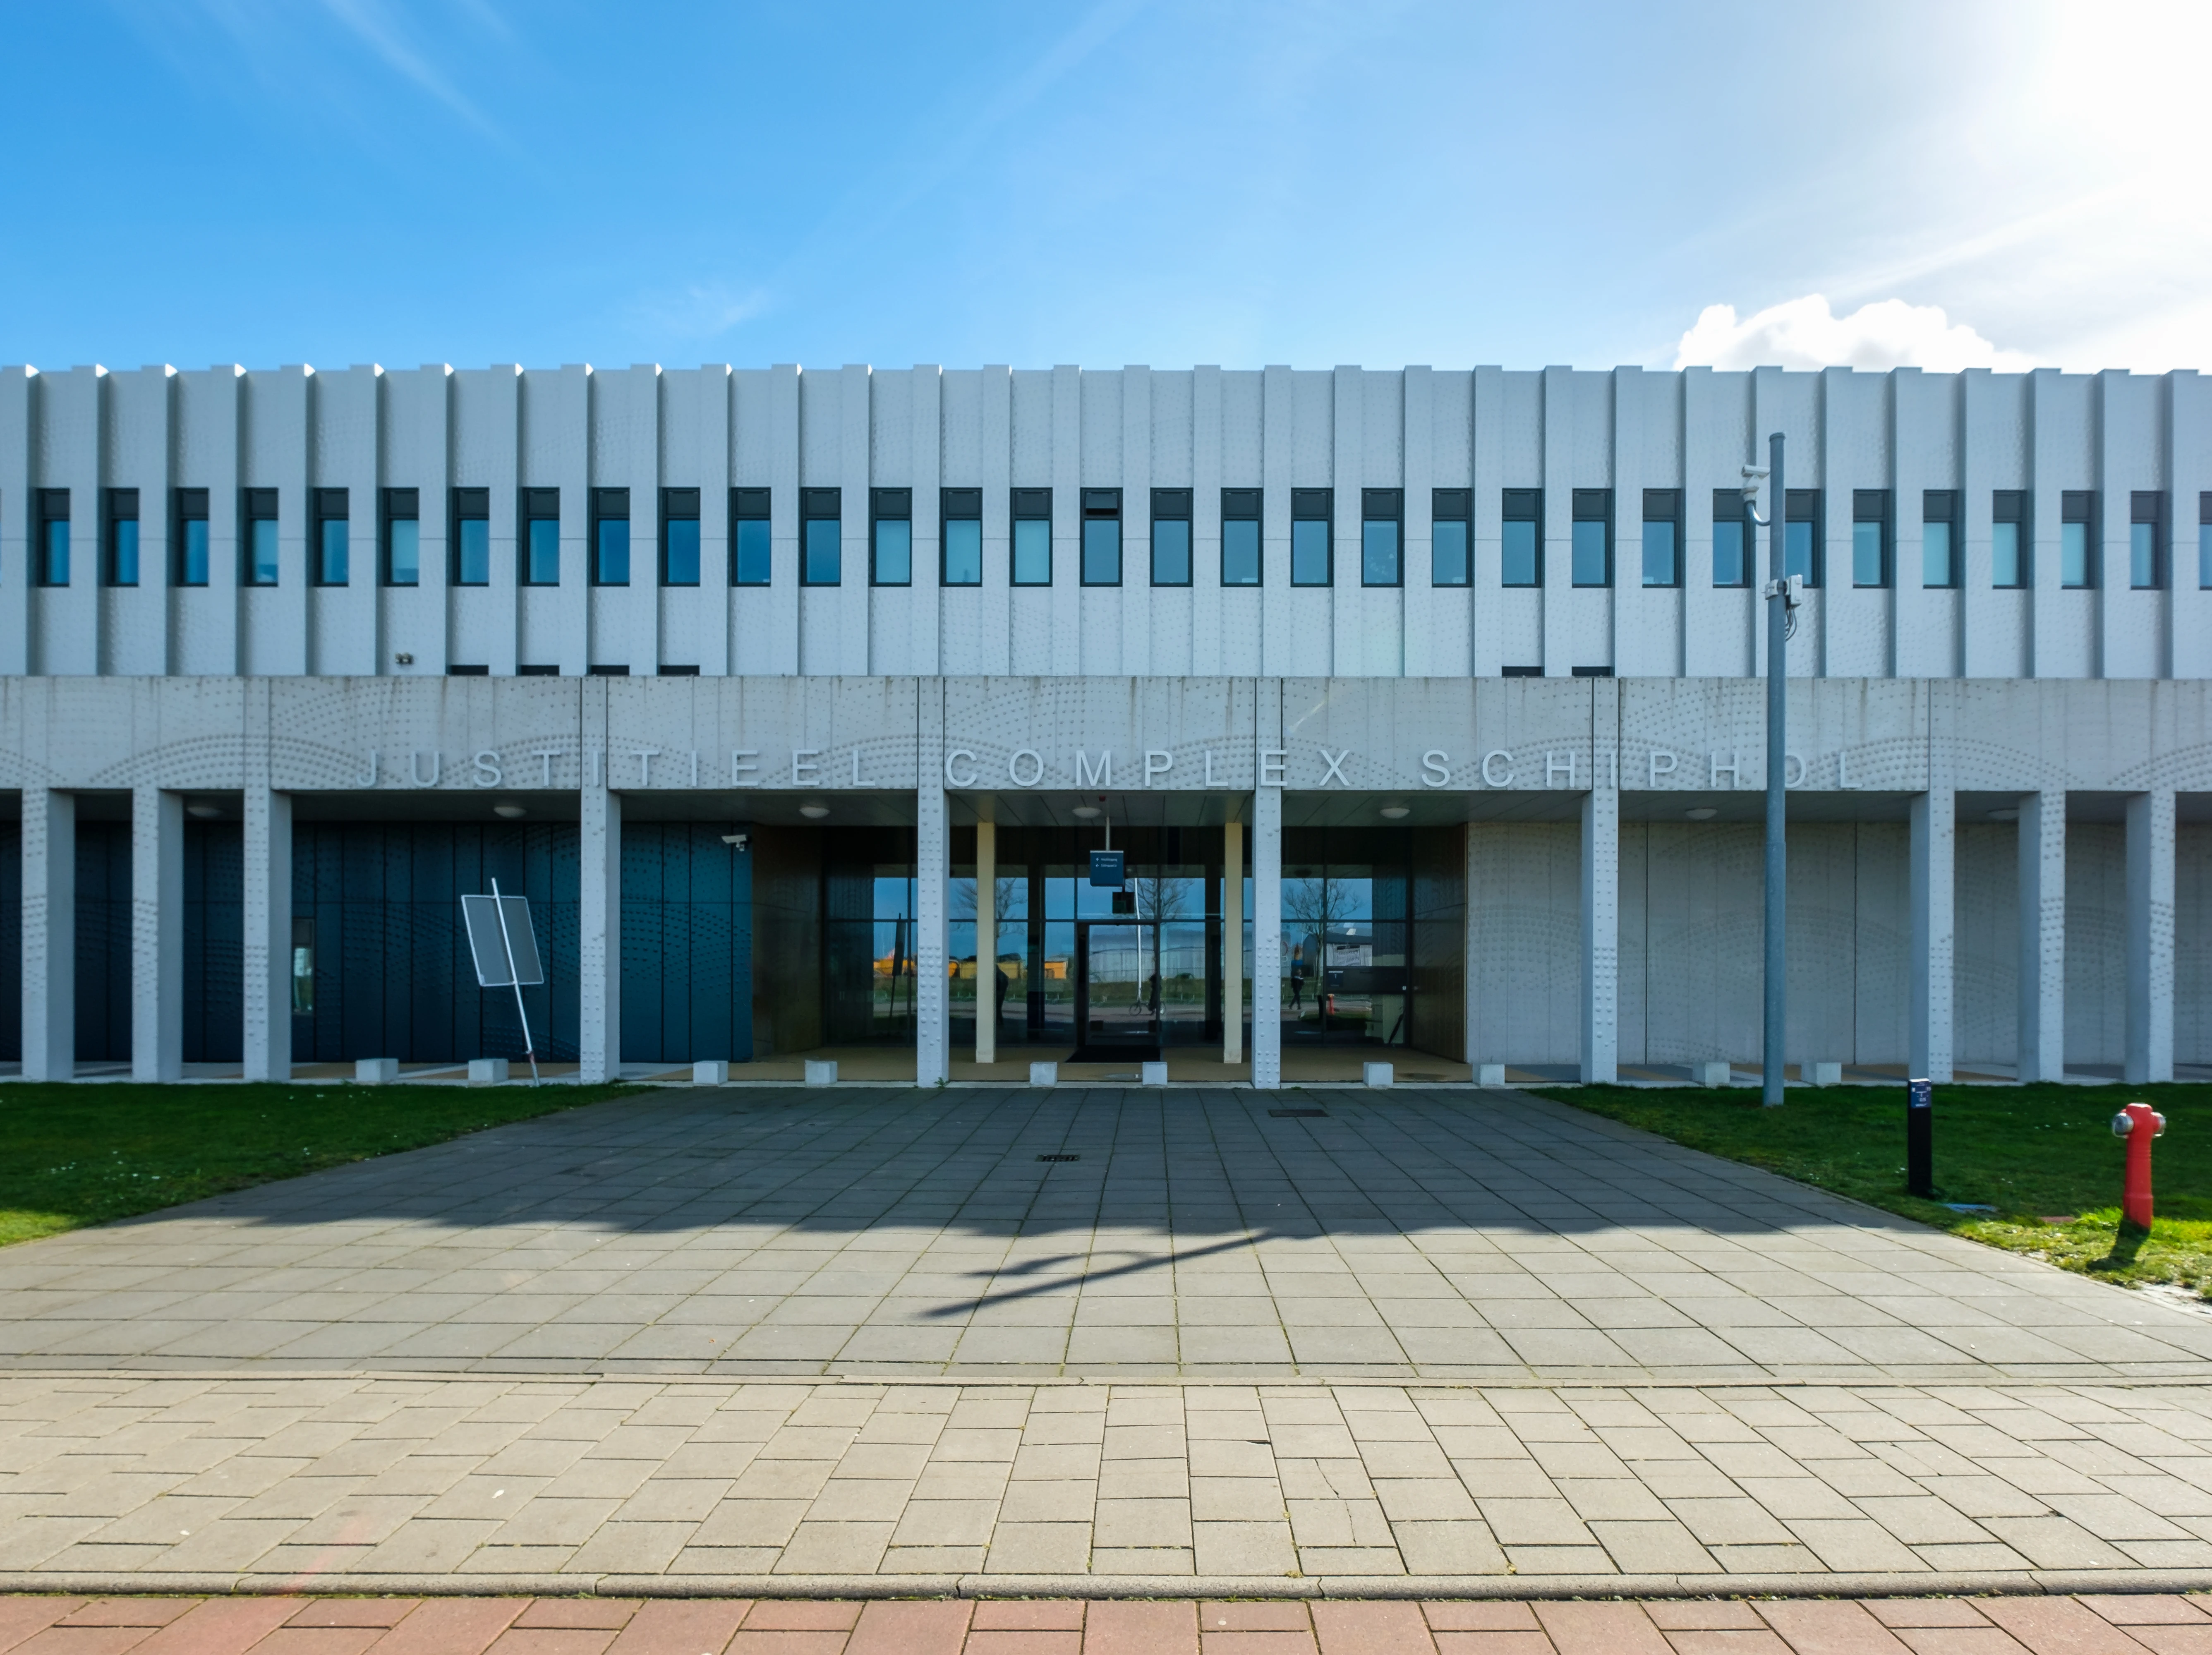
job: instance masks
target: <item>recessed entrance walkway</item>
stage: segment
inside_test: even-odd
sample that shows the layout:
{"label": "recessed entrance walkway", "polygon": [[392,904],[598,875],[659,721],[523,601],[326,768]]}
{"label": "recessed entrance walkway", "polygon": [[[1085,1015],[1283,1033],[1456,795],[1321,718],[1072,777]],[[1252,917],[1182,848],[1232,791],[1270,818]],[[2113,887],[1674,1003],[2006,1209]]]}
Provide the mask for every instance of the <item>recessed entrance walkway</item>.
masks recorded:
{"label": "recessed entrance walkway", "polygon": [[1985,1248],[1517,1092],[1060,1089],[662,1090],[0,1253],[0,1360],[11,1366],[999,1378],[1400,1378],[1626,1383],[1834,1379],[1858,1383],[2197,1378],[2212,1350],[2212,1319]]}

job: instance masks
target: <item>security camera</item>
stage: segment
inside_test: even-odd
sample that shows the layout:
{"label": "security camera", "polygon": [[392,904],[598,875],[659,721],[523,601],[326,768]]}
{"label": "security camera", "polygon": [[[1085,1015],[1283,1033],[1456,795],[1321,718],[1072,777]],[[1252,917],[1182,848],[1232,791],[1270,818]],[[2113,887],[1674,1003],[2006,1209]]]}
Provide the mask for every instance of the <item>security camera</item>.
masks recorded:
{"label": "security camera", "polygon": [[1768,468],[1747,465],[1741,466],[1741,494],[1747,500],[1757,500],[1763,493],[1770,472]]}
{"label": "security camera", "polygon": [[744,850],[747,849],[750,837],[746,832],[732,832],[722,836],[722,842],[738,850]]}

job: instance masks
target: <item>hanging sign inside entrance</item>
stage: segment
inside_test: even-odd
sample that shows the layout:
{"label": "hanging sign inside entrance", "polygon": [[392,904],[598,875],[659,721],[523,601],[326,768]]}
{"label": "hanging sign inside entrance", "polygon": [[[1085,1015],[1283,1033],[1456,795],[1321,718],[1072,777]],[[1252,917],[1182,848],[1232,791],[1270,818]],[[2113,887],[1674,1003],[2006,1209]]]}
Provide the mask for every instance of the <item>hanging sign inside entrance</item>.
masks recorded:
{"label": "hanging sign inside entrance", "polygon": [[1121,891],[1125,886],[1125,852],[1119,850],[1094,849],[1090,852],[1090,886]]}

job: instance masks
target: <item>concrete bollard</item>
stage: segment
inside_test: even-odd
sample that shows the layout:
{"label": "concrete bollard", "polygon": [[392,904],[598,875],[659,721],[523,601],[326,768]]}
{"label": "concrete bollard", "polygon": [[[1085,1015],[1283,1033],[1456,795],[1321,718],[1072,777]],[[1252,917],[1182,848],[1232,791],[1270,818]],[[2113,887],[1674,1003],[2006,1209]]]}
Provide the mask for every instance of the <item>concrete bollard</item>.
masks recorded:
{"label": "concrete bollard", "polygon": [[1058,1063],[1054,1062],[1032,1062],[1029,1067],[1029,1084],[1034,1086],[1054,1086],[1057,1083]]}
{"label": "concrete bollard", "polygon": [[1168,1064],[1164,1061],[1143,1062],[1140,1066],[1140,1085],[1148,1087],[1164,1087],[1168,1083]]}
{"label": "concrete bollard", "polygon": [[808,1086],[831,1086],[837,1082],[838,1065],[836,1060],[805,1060],[805,1084]]}
{"label": "concrete bollard", "polygon": [[728,1084],[731,1064],[726,1060],[699,1060],[692,1065],[692,1082],[695,1086],[718,1086]]}
{"label": "concrete bollard", "polygon": [[1503,1086],[1506,1085],[1504,1064],[1498,1062],[1479,1063],[1476,1073],[1477,1084],[1485,1086]]}
{"label": "concrete bollard", "polygon": [[1802,1066],[1802,1073],[1810,1085],[1815,1087],[1834,1086],[1840,1084],[1842,1063],[1838,1061],[1809,1062]]}
{"label": "concrete bollard", "polygon": [[356,1062],[356,1080],[360,1084],[378,1085],[395,1083],[398,1077],[398,1059],[387,1057],[358,1059]]}
{"label": "concrete bollard", "polygon": [[1693,1077],[1698,1085],[1706,1087],[1726,1087],[1730,1084],[1732,1076],[1732,1065],[1725,1061],[1701,1062],[1692,1065]]}
{"label": "concrete bollard", "polygon": [[507,1084],[510,1078],[510,1061],[501,1057],[481,1057],[469,1061],[467,1070],[468,1083],[472,1086]]}
{"label": "concrete bollard", "polygon": [[1389,1062],[1367,1062],[1362,1064],[1363,1084],[1369,1087],[1391,1087],[1394,1084],[1394,1065]]}

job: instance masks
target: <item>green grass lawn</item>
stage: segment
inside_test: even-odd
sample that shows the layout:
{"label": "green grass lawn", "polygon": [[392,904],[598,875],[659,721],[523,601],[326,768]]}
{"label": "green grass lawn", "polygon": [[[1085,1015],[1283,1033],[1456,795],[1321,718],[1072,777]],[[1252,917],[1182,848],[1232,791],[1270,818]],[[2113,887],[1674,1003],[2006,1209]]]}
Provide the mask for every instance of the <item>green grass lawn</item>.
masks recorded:
{"label": "green grass lawn", "polygon": [[[1939,1201],[1920,1200],[1905,1193],[1904,1087],[1791,1088],[1782,1108],[1762,1109],[1755,1089],[1650,1089],[1595,1086],[1543,1090],[1540,1094],[1656,1134],[1686,1146],[1764,1168],[1972,1238],[2118,1282],[2182,1282],[2212,1298],[2212,1085],[2181,1084],[2142,1087],[2037,1086],[2005,1087],[1938,1086],[1935,1090],[1934,1170]],[[2154,1159],[2156,1223],[2148,1233],[2119,1222],[2124,1145],[2110,1133],[2110,1117],[2125,1103],[2141,1098],[2167,1117]],[[1943,1202],[1992,1206],[1994,1215],[1953,1212]]]}
{"label": "green grass lawn", "polygon": [[302,1086],[276,1085],[11,1084],[0,1086],[0,1245],[114,1220],[335,1165],[441,1141],[477,1130],[630,1092],[631,1087]]}

